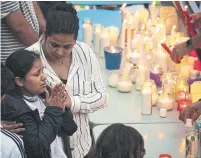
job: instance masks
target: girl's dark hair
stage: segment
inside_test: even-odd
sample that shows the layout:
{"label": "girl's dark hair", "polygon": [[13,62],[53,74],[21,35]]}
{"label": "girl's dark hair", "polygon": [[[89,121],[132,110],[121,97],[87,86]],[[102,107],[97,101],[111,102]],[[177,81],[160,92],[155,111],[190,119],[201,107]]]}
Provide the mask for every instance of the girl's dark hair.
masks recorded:
{"label": "girl's dark hair", "polygon": [[17,77],[24,78],[28,72],[29,72],[32,67],[35,60],[40,59],[40,56],[35,53],[36,52],[25,50],[19,50],[12,53],[6,60],[6,64],[5,62],[6,67],[8,67],[13,73],[15,77]]}
{"label": "girl's dark hair", "polygon": [[46,24],[46,37],[51,35],[54,34],[74,34],[75,38],[76,39],[77,39],[79,27],[79,18],[77,17],[77,13],[74,7],[71,3],[66,4],[68,3],[62,4],[64,3],[61,3],[54,5],[48,12]]}
{"label": "girl's dark hair", "polygon": [[95,146],[92,147],[90,151],[85,158],[141,158],[145,155],[144,142],[143,138],[139,132],[135,129],[134,128],[117,123],[117,124],[110,125],[109,127],[105,129],[99,137]]}

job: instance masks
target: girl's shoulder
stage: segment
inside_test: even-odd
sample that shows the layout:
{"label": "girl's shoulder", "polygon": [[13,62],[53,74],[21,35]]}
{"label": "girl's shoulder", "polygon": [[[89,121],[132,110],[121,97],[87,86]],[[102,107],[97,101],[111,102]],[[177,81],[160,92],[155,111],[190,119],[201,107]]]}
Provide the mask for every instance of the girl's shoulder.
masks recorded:
{"label": "girl's shoulder", "polygon": [[24,100],[20,96],[16,95],[7,94],[5,98],[3,100],[1,104],[1,119],[4,120],[12,120],[18,116],[23,115],[21,114],[27,113],[32,111],[27,105]]}

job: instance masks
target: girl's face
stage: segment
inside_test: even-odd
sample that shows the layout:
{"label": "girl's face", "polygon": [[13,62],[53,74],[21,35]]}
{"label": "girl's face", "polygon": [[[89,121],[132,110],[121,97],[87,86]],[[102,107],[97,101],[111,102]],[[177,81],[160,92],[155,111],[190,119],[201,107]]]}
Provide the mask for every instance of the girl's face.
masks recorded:
{"label": "girl's face", "polygon": [[26,75],[24,79],[21,79],[20,83],[21,84],[17,83],[22,89],[23,94],[26,95],[38,95],[44,92],[45,92],[46,88],[46,77],[44,73],[43,72],[43,67],[42,63],[40,59],[36,59],[38,60],[35,60],[32,67],[28,73]]}

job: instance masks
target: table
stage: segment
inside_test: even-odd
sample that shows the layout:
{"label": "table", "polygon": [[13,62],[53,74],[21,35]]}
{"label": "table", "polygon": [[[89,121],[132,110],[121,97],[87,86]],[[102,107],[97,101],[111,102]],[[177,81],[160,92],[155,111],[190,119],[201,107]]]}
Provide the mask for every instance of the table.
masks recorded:
{"label": "table", "polygon": [[145,124],[150,123],[178,123],[182,122],[177,118],[179,117],[179,113],[176,109],[176,105],[172,111],[167,112],[167,117],[162,119],[159,115],[159,108],[157,107],[153,107],[152,114],[153,115],[143,115],[142,116],[141,111],[140,92],[136,91],[134,87],[133,92],[129,93],[121,93],[116,90],[118,89],[108,87],[107,84],[107,77],[108,75],[105,69],[104,60],[98,57],[98,59],[100,66],[101,71],[105,84],[107,87],[107,91],[109,95],[109,99],[108,106],[97,111],[89,114],[89,122],[90,120],[92,126],[100,125],[104,124],[121,123],[125,123],[123,124],[130,123],[132,124],[137,123]]}
{"label": "table", "polygon": [[[132,127],[133,127],[139,131],[142,135],[144,137],[146,153],[145,158],[158,158],[160,154],[164,154],[164,153],[172,155],[173,158],[184,158],[185,156],[185,129],[183,124],[182,123],[174,124],[166,123],[168,124],[145,124],[147,125],[139,124],[125,124]],[[94,137],[95,141],[96,141],[98,137],[103,130],[109,126],[107,125],[101,125],[94,127],[92,130]]]}
{"label": "table", "polygon": [[69,2],[75,5],[113,5],[113,4],[117,5],[121,5],[125,3],[130,4],[149,4],[152,2],[150,1],[71,1]]}

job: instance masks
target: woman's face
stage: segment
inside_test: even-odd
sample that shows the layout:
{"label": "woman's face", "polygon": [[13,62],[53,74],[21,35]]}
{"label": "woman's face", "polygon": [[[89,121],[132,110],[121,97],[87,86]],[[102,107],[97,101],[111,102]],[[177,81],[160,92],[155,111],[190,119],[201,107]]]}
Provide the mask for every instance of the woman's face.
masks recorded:
{"label": "woman's face", "polygon": [[27,73],[25,77],[22,81],[22,85],[23,93],[26,93],[23,95],[38,95],[44,92],[45,92],[46,88],[46,77],[44,73],[43,72],[43,67],[42,63],[40,59],[36,59],[38,60],[35,60],[32,67],[28,73]]}
{"label": "woman's face", "polygon": [[45,37],[43,43],[43,48],[46,56],[52,60],[55,61],[53,60],[61,59],[71,54],[73,47],[74,46],[76,41],[74,35],[72,34],[54,34],[50,36],[49,35],[46,39]]}

